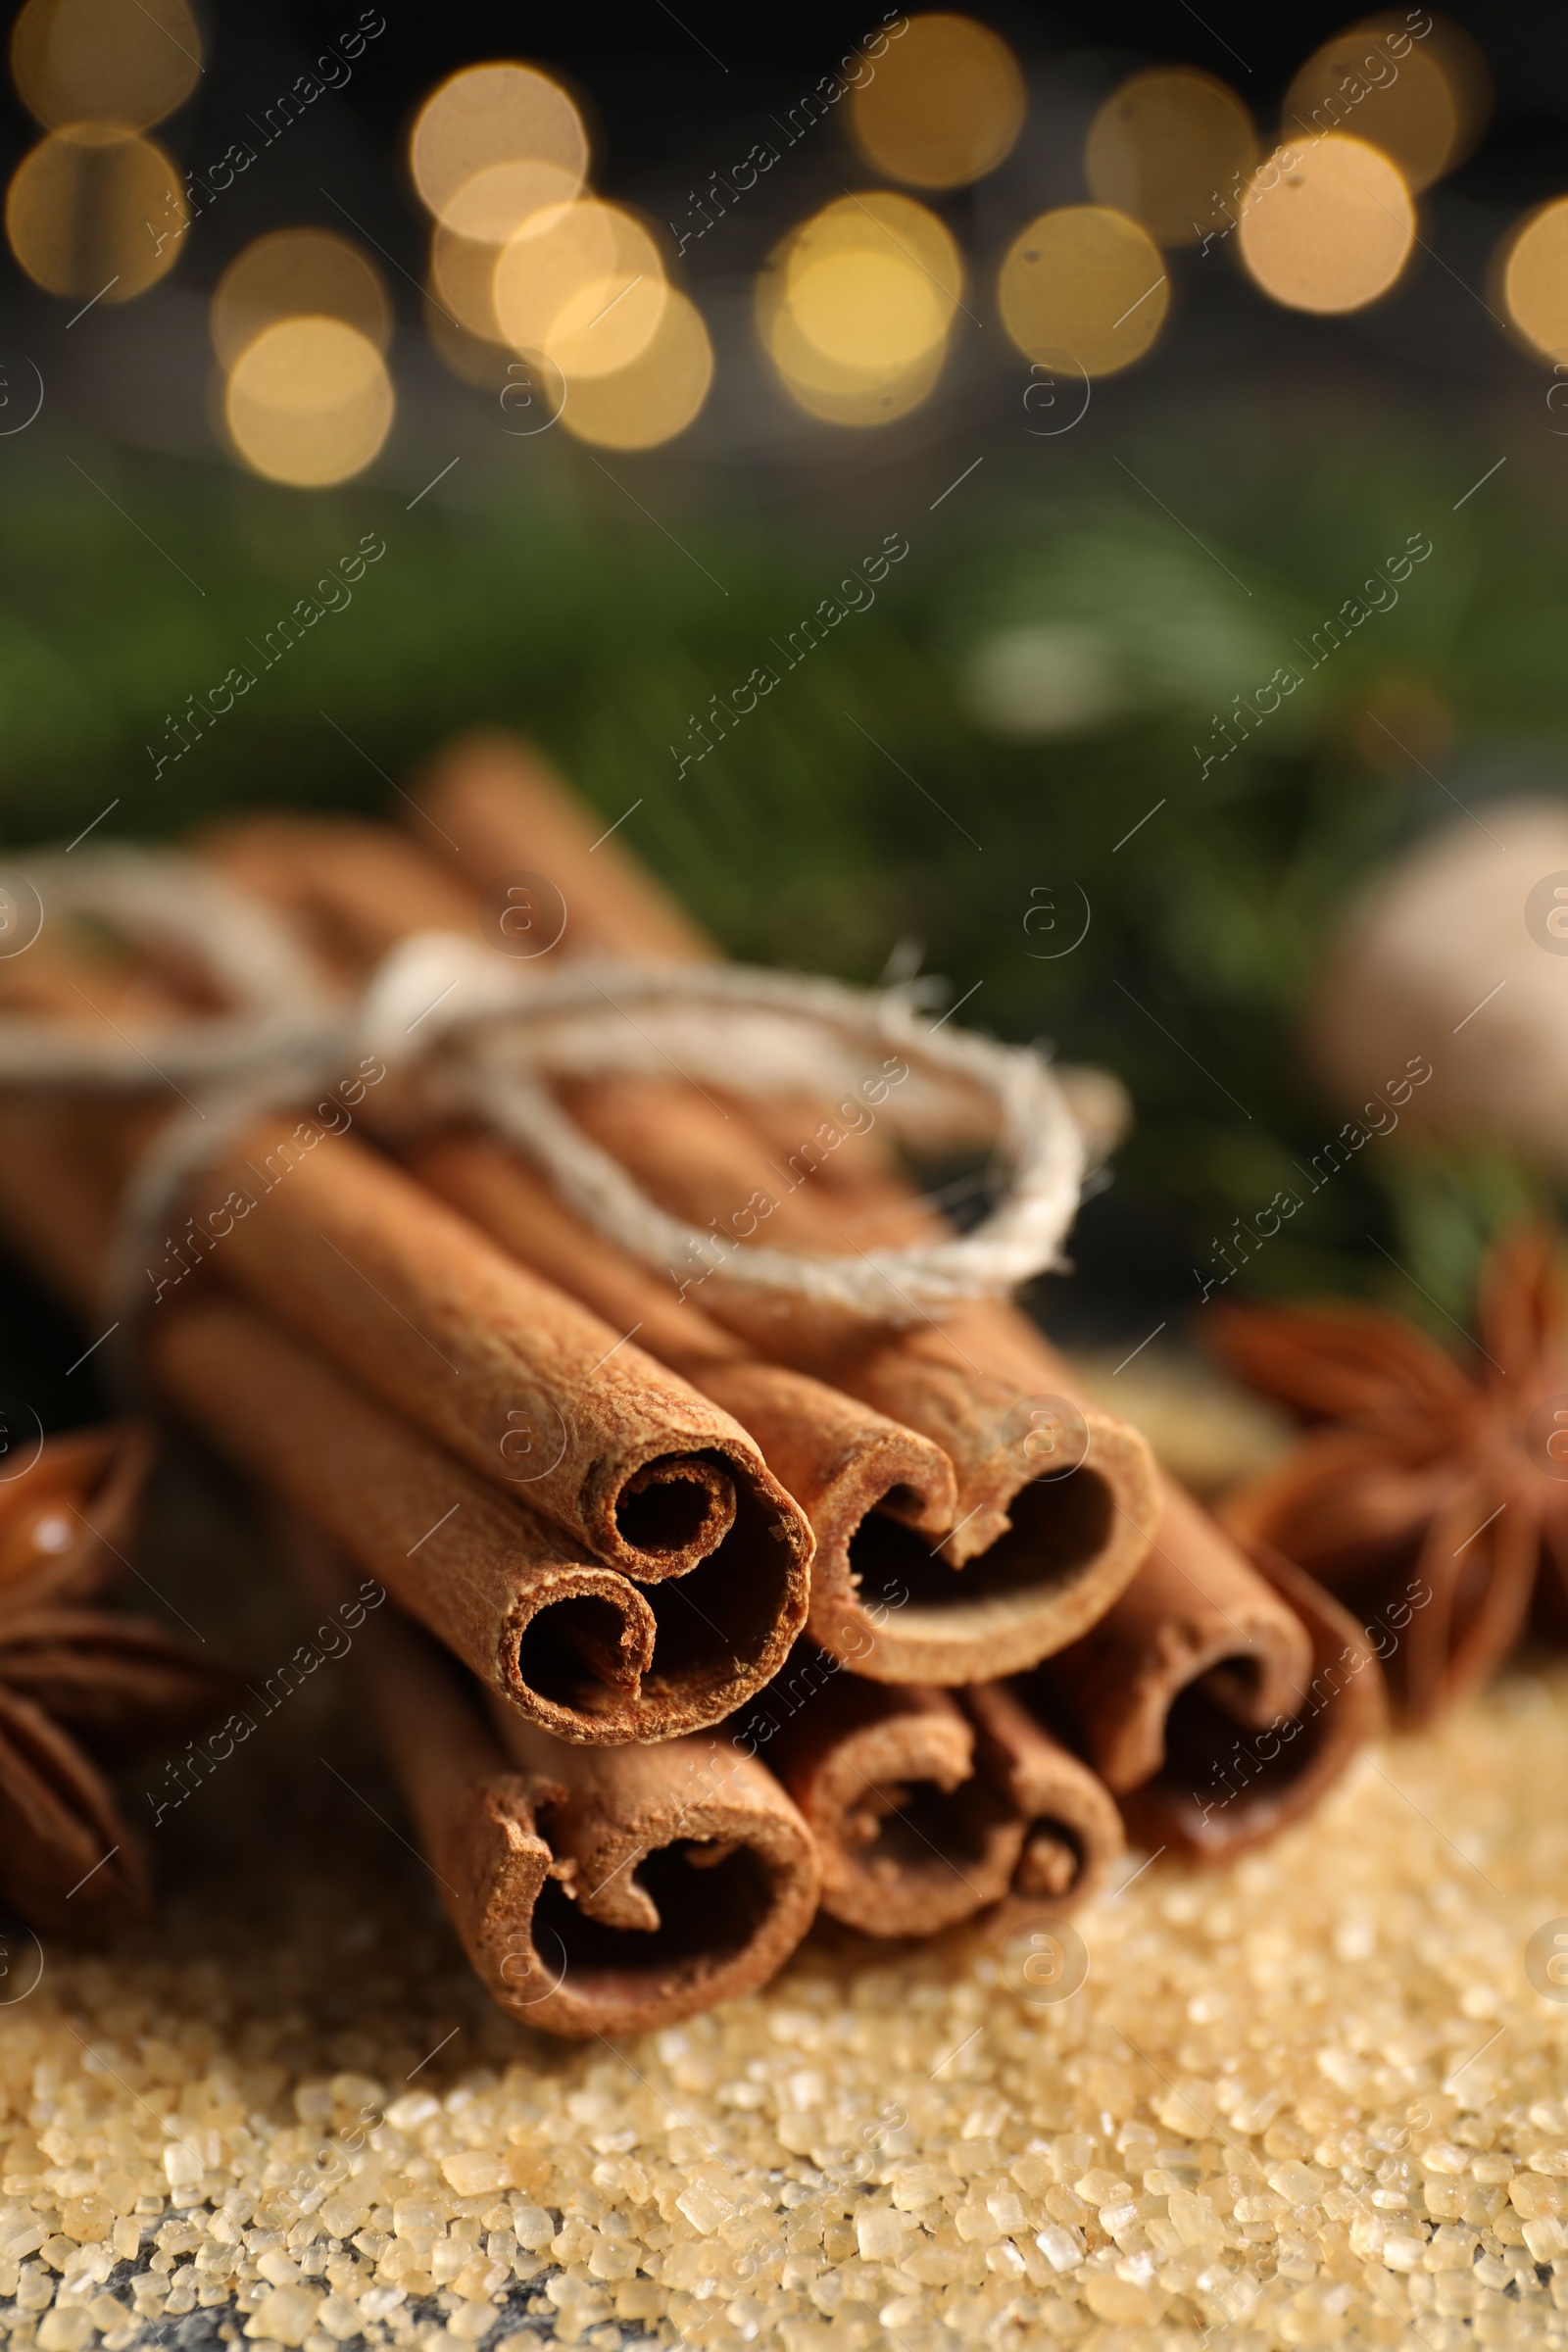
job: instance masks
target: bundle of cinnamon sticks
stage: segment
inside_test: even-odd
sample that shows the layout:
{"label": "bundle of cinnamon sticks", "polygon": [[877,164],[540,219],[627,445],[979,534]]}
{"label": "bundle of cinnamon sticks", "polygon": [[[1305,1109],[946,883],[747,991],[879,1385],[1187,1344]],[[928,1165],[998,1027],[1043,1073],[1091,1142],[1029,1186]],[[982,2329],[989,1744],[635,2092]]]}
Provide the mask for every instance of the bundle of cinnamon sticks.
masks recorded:
{"label": "bundle of cinnamon sticks", "polygon": [[[391,1600],[367,1616],[350,1659],[460,1937],[498,2003],[533,2025],[579,2036],[672,2021],[770,1977],[820,1911],[867,1936],[904,1938],[973,1922],[989,1934],[1088,1901],[1135,1839],[1195,1858],[1231,1856],[1306,1811],[1383,1718],[1377,1660],[1358,1625],[1303,1573],[1260,1547],[1250,1557],[1158,1469],[1139,1433],[1090,1401],[1027,1316],[1000,1298],[886,1320],[647,1261],[607,1237],[496,1134],[417,1106],[372,1053],[313,1102],[217,1124],[149,1281],[135,1346],[150,1388],[286,1506],[294,1570],[312,1596],[336,1593],[352,1567]],[[269,815],[227,824],[190,845],[202,870],[284,926],[325,996],[350,1004],[390,950],[423,931],[449,931],[548,970],[582,955],[678,966],[716,951],[525,747],[484,735],[459,742],[403,795],[411,828]],[[945,1221],[905,1177],[876,1111],[896,1074],[871,1069],[849,1095],[699,1085],[673,1061],[658,1078],[586,1067],[555,1084],[573,1119],[662,1210],[744,1250],[764,1216],[770,1244],[827,1259],[942,1235]],[[178,1107],[152,1082],[140,1097],[13,1085],[0,1098],[0,1227],[84,1313],[97,1313],[124,1206]],[[0,966],[0,1009],[121,1034],[148,1054],[214,1004],[185,952],[48,922],[33,950]]]}

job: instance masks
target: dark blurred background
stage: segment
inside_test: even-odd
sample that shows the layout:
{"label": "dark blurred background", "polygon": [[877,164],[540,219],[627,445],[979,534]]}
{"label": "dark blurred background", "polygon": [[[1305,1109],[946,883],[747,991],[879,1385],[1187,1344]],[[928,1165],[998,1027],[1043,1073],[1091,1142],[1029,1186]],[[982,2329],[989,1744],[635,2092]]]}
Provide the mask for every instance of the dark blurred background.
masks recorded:
{"label": "dark blurred background", "polygon": [[[82,133],[7,88],[8,258],[0,270],[0,859],[42,841],[168,836],[237,806],[283,803],[397,813],[391,785],[456,727],[500,719],[540,741],[623,833],[737,955],[872,981],[890,967],[942,975],[977,1025],[1108,1066],[1132,1091],[1138,1125],[1077,1229],[1075,1278],[1047,1287],[1054,1321],[1092,1341],[1183,1327],[1225,1234],[1272,1197],[1344,1115],[1301,1043],[1330,945],[1366,879],[1431,826],[1520,792],[1559,795],[1568,723],[1568,418],[1553,402],[1568,272],[1548,238],[1529,305],[1508,290],[1510,241],[1568,189],[1568,16],[1536,8],[1454,6],[1409,55],[1446,55],[1471,146],[1415,189],[1409,257],[1379,298],[1301,308],[1243,263],[1239,200],[1216,205],[1204,242],[1162,245],[1164,318],[1135,366],[1077,368],[1067,339],[1021,345],[998,302],[999,270],[1031,220],[1094,201],[1085,141],[1133,74],[1185,66],[1230,88],[1251,119],[1258,159],[1295,130],[1290,93],[1312,54],[1359,21],[1373,40],[1425,13],[1169,5],[979,10],[1023,79],[1021,128],[1000,162],[957,185],[917,184],[877,170],[842,94],[793,138],[783,125],[883,19],[855,9],[739,14],[686,1],[581,11],[368,9],[198,9],[190,95],[143,131],[190,189],[194,216],[134,300],[96,294],[98,260],[141,268],[73,180],[52,215],[17,195],[39,144]],[[640,217],[711,340],[712,382],[691,420],[652,444],[552,424],[549,369],[443,336],[431,303],[431,218],[409,168],[410,133],[433,90],[465,68],[515,57],[556,77],[587,126],[592,191]],[[343,480],[267,479],[245,445],[211,334],[214,291],[259,238],[314,224],[348,241],[383,289],[391,426]],[[927,210],[961,255],[963,278],[929,385],[881,422],[833,422],[793,397],[759,329],[758,284],[802,225],[852,194],[892,187]],[[1551,1173],[1496,1130],[1369,1149],[1239,1273],[1244,1287],[1369,1290],[1418,1315],[1466,1314],[1478,1242],[1505,1209],[1551,1193]],[[13,1277],[0,1382],[57,1419],[89,1410],[73,1336]],[[367,534],[386,555],[219,721],[183,717]],[[702,722],[887,540],[908,551],[742,723]],[[1309,669],[1314,634],[1392,554],[1424,535],[1432,550],[1398,595]],[[268,138],[269,110],[355,24],[368,29],[350,70]],[[1227,712],[1294,662],[1302,685],[1266,722],[1223,728]],[[735,166],[769,139],[777,162],[738,195]],[[212,167],[247,139],[255,161],[223,186]],[[188,37],[166,0],[152,33]],[[1345,124],[1375,144],[1372,103]]]}

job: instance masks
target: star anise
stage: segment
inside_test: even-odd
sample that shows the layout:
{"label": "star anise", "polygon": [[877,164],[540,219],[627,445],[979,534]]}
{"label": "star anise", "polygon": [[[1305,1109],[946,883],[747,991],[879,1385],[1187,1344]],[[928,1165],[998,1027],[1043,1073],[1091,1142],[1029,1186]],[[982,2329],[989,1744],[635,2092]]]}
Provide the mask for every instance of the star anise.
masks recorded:
{"label": "star anise", "polygon": [[150,1739],[187,1733],[220,1708],[232,1687],[225,1673],[151,1623],[95,1606],[119,1581],[151,1456],[150,1434],[129,1422],[55,1439],[9,1480],[0,1475],[0,1905],[34,1928],[88,1938],[148,1912],[152,1877],[146,1847],[125,1824],[101,1766]]}
{"label": "star anise", "polygon": [[1492,1245],[1481,1272],[1472,1368],[1397,1314],[1368,1305],[1332,1299],[1280,1307],[1223,1307],[1211,1335],[1224,1357],[1253,1386],[1314,1425],[1280,1464],[1231,1494],[1223,1515],[1243,1540],[1267,1542],[1315,1576],[1359,1613],[1386,1664],[1405,1723],[1422,1724],[1483,1683],[1519,1640],[1533,1605],[1560,1630],[1568,1618],[1568,1294],[1552,1232],[1535,1222],[1514,1227]]}

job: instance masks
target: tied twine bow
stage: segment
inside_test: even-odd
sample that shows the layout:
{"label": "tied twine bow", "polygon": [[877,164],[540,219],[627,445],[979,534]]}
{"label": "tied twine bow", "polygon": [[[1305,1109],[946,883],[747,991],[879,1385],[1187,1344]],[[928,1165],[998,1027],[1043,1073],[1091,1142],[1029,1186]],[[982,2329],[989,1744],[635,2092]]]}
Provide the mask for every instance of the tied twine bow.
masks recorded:
{"label": "tied twine bow", "polygon": [[[544,975],[457,934],[430,931],[405,940],[385,957],[357,1002],[331,996],[280,918],[180,856],[116,848],[37,859],[23,878],[44,914],[96,919],[162,958],[197,969],[227,1009],[127,1034],[75,1035],[55,1019],[0,1015],[0,1083],[143,1095],[171,1085],[188,1105],[163,1129],[128,1186],[109,1275],[115,1312],[135,1311],[150,1252],[189,1179],[260,1113],[308,1100],[357,1056],[378,1056],[418,1117],[476,1117],[535,1162],[561,1197],[600,1233],[650,1265],[710,1271],[749,1291],[837,1308],[878,1323],[906,1323],[973,1297],[1005,1294],[1060,1260],[1088,1161],[1088,1144],[1048,1065],[1037,1052],[921,1023],[909,990],[858,991],[833,982],[742,966],[655,967],[588,959]],[[550,1089],[551,1077],[678,1076],[745,1096],[800,1094],[836,1101],[866,1078],[868,1056],[878,1076],[891,1058],[908,1074],[888,1084],[878,1109],[902,1136],[931,1145],[991,1131],[1009,1179],[992,1212],[968,1234],[833,1258],[734,1241],[664,1213],[569,1116]]]}

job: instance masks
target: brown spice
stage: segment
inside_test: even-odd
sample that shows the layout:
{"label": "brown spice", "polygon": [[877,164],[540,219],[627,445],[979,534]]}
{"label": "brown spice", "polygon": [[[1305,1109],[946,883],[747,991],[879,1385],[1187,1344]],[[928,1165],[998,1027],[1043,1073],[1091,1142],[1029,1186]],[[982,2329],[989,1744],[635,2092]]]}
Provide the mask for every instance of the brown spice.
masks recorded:
{"label": "brown spice", "polygon": [[975,1727],[977,1769],[1004,1793],[1025,1831],[1006,1897],[979,1923],[996,1935],[1006,1936],[1027,1919],[1045,1913],[1060,1918],[1096,1899],[1126,1848],[1118,1807],[1102,1781],[1023,1704],[1011,1685],[996,1683],[969,1688],[960,1698]]}
{"label": "brown spice", "polygon": [[1404,1319],[1387,1310],[1347,1300],[1221,1309],[1212,1333],[1222,1354],[1247,1380],[1313,1425],[1286,1459],[1228,1497],[1224,1516],[1244,1542],[1270,1544],[1334,1591],[1372,1632],[1407,1723],[1425,1723],[1483,1683],[1520,1638],[1534,1594],[1556,1627],[1568,1621],[1568,1468],[1551,1451],[1568,1423],[1568,1295],[1551,1231],[1532,1224],[1504,1233],[1488,1256],[1481,1283],[1477,1367],[1473,1372]]}
{"label": "brown spice", "polygon": [[1385,1690],[1376,1658],[1355,1620],[1309,1577],[1264,1547],[1243,1560],[1184,1495],[1172,1489],[1151,1557],[1132,1587],[1089,1637],[1013,1687],[1023,1704],[1071,1737],[1116,1793],[1131,1834],[1146,1846],[1197,1860],[1229,1861],[1309,1811],[1385,1723]]}
{"label": "brown spice", "polygon": [[[802,1939],[815,1908],[819,1877],[807,1827],[774,1779],[721,1740],[695,1736],[631,1750],[567,1746],[496,1700],[487,1723],[464,1678],[447,1656],[389,1607],[369,1615],[356,1633],[350,1664],[414,1820],[420,1846],[471,1963],[497,2003],[521,2022],[564,2036],[616,2035],[671,2024],[767,1982]],[[342,1569],[315,1537],[288,1544],[293,1571],[313,1600],[337,1601],[351,1589]]]}
{"label": "brown spice", "polygon": [[952,1695],[933,1687],[864,1682],[809,1646],[802,1644],[776,1682],[753,1700],[733,1728],[740,1744],[764,1754],[809,1824],[822,1861],[822,1907],[831,1917],[872,1936],[898,1937],[934,1933],[1001,1900],[1009,1888],[1025,1827],[1003,1791],[975,1773],[975,1729]]}
{"label": "brown spice", "polygon": [[[704,1572],[701,1585],[669,1604],[662,1657],[680,1683],[710,1677],[718,1696],[684,1715],[685,1700],[653,1691],[611,1737],[641,1737],[656,1720],[672,1733],[725,1711],[773,1669],[805,1621],[811,1542],[809,1526],[736,1421],[553,1285],[527,1272],[352,1136],[319,1130],[306,1151],[294,1125],[260,1120],[191,1188],[232,1281],[520,1503],[567,1532],[565,1558],[588,1554],[647,1584]],[[24,1144],[0,1179],[0,1207],[19,1236],[84,1306],[100,1289],[117,1169],[123,1182],[160,1121],[138,1107],[78,1107],[10,1096],[0,1109],[0,1126]],[[640,1592],[626,1590],[617,1680],[626,1698],[627,1642],[650,1664],[654,1614]],[[576,1648],[605,1663],[616,1642],[596,1607],[576,1629]],[[168,1316],[165,1278],[147,1311]],[[769,1597],[779,1613],[770,1630],[757,1614]]]}
{"label": "brown spice", "polygon": [[1310,1675],[1311,1642],[1300,1621],[1189,1499],[1173,1492],[1166,1501],[1149,1558],[1127,1591],[1085,1638],[1041,1666],[1039,1677],[1071,1727],[1076,1742],[1112,1790],[1122,1796],[1158,1773],[1166,1765],[1173,1709],[1190,1690],[1238,1729],[1256,1732],[1298,1709]]}
{"label": "brown spice", "polygon": [[369,1572],[499,1694],[566,1740],[611,1743],[668,1737],[722,1718],[775,1670],[804,1616],[806,1591],[799,1561],[782,1543],[760,1549],[756,1568],[745,1580],[726,1572],[718,1555],[687,1575],[642,1589],[500,1492],[250,1308],[209,1297],[148,1325],[147,1357],[151,1376],[174,1407]]}
{"label": "brown spice", "polygon": [[[873,1474],[847,1488],[837,1470],[834,1422],[851,1439],[855,1422],[841,1404],[783,1459],[783,1432],[803,1426],[798,1397],[780,1396],[775,1374],[725,1372],[723,1396],[810,1512],[820,1547],[811,1630],[815,1640],[877,1679],[954,1684],[1023,1667],[1083,1630],[1127,1582],[1143,1552],[1153,1500],[1152,1461],[1141,1439],[1113,1416],[1082,1406],[1095,1459],[1072,1484],[1037,1481],[1037,1436],[1027,1411],[1041,1384],[1037,1362],[996,1372],[936,1327],[895,1336],[835,1327],[827,1348],[801,1311],[775,1315],[771,1307],[743,1326],[750,1345],[871,1408],[873,1446],[859,1451]],[[745,1200],[765,1174],[748,1104],[735,1121],[690,1088],[603,1080],[568,1092],[577,1114],[672,1208],[700,1223]],[[465,1161],[440,1149],[416,1154],[419,1170],[525,1257],[534,1255],[529,1227],[563,1232],[524,1176],[513,1187],[465,1145]],[[386,914],[363,888],[333,898],[333,877],[345,864],[341,828],[332,828],[338,846],[292,897],[297,908],[331,898],[334,935],[351,928],[362,955],[379,955],[416,912],[423,850],[408,852]],[[951,1507],[913,1469],[911,1439],[946,1453],[958,1475]],[[560,795],[540,823],[586,860],[593,837],[573,806]],[[690,1349],[680,1367],[715,1395],[715,1376],[693,1361],[708,1340],[656,1337],[671,1323],[667,1297],[648,1330],[652,1345]],[[485,746],[485,838],[497,836],[508,799],[499,752]],[[246,880],[248,833],[241,825],[210,841],[231,879]],[[257,863],[265,888],[289,896],[275,825]],[[896,1430],[908,1466],[877,1495],[878,1450]],[[635,893],[617,895],[618,922],[629,923],[658,897],[640,876]],[[842,1250],[845,1239],[810,1226],[778,1238]],[[573,907],[586,905],[599,867],[596,863],[566,894]],[[463,816],[451,808],[436,823],[452,839],[467,838]],[[313,863],[309,827],[298,827],[299,871]],[[832,1518],[801,1487],[842,1498]],[[650,927],[667,955],[680,926]],[[566,1276],[580,1281],[580,1227]],[[594,1242],[600,1269],[621,1254]],[[947,1569],[976,1563],[959,1582]],[[726,1321],[742,1320],[714,1295]],[[514,838],[513,865],[526,853]]]}
{"label": "brown spice", "polygon": [[148,1849],[124,1822],[99,1762],[122,1757],[152,1740],[192,1733],[236,1693],[233,1679],[189,1643],[145,1621],[96,1606],[124,1578],[141,1493],[151,1456],[151,1435],[141,1424],[125,1423],[55,1439],[0,1489],[0,1900],[37,1929],[88,1940],[150,1910],[151,1873]]}

